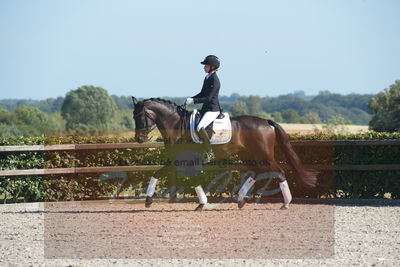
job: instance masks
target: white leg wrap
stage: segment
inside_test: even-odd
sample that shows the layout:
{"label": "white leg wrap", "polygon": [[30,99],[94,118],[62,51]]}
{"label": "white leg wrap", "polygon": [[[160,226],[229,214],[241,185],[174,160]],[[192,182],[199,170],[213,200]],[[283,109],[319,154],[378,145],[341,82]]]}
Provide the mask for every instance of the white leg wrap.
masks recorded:
{"label": "white leg wrap", "polygon": [[239,189],[238,197],[238,201],[242,201],[243,199],[247,194],[247,193],[252,186],[254,185],[255,181],[252,177],[249,177],[242,186],[240,190]]}
{"label": "white leg wrap", "polygon": [[199,203],[204,205],[207,204],[207,198],[202,187],[201,186],[200,184],[199,186],[195,187],[195,190],[199,199]]}
{"label": "white leg wrap", "polygon": [[284,200],[284,204],[289,204],[291,202],[292,198],[292,196],[287,182],[286,180],[280,183],[280,187]]}
{"label": "white leg wrap", "polygon": [[159,180],[154,177],[151,177],[147,190],[147,196],[152,197],[155,191],[157,181]]}

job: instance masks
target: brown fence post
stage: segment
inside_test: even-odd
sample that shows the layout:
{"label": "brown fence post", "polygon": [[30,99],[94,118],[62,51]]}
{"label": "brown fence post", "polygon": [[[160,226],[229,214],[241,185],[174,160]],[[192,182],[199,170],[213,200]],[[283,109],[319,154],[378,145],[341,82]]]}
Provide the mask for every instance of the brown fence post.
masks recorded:
{"label": "brown fence post", "polygon": [[[354,170],[351,171],[353,180],[352,191],[352,197],[354,197],[359,198],[361,194],[360,194],[359,190],[360,188],[359,184],[361,176],[360,171]],[[360,162],[359,155],[359,146],[352,146],[352,165],[356,165]]]}

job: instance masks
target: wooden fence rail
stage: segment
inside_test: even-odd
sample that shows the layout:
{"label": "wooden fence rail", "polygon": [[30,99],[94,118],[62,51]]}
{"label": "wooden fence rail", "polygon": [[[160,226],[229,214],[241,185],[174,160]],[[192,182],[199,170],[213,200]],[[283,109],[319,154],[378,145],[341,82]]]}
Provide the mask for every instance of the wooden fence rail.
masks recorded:
{"label": "wooden fence rail", "polygon": [[37,145],[27,146],[29,145],[21,146],[0,146],[0,152],[23,152],[27,151],[31,152],[36,151],[60,151],[83,150],[98,150],[119,149],[123,149],[134,148],[132,149],[141,148],[157,148],[165,145],[161,142],[157,142],[155,143],[141,143],[143,144],[135,143],[115,143],[93,144],[71,144],[49,145]]}
{"label": "wooden fence rail", "polygon": [[[92,150],[126,149],[149,148],[157,148],[165,146],[161,141],[154,143],[115,143],[93,144],[72,144],[50,145],[14,146],[0,146],[0,152],[23,152],[46,151],[69,151]],[[52,174],[71,174],[94,173],[100,173],[122,171],[122,172],[145,171],[155,171],[164,166],[160,165],[140,165],[138,166],[117,166],[62,168],[40,169],[10,170],[0,170],[0,177],[9,176],[51,175]],[[354,140],[334,141],[328,140],[295,140],[291,142],[293,146],[356,146],[354,147],[365,146],[400,145],[400,140],[374,140],[372,141]],[[400,170],[400,164],[379,164],[363,165],[359,164],[339,165],[304,165],[308,168],[320,170],[358,171],[395,170]],[[222,167],[216,166],[209,166],[205,165],[205,170],[237,170],[244,169],[244,166],[226,166]],[[358,149],[353,150],[353,158],[355,161],[358,157]]]}
{"label": "wooden fence rail", "polygon": [[[13,152],[36,151],[60,151],[83,150],[106,150],[110,149],[147,148],[155,148],[162,147],[165,145],[161,142],[155,142],[151,143],[114,143],[92,144],[70,144],[48,145],[36,145],[14,146],[0,146],[0,152]],[[295,140],[290,142],[294,146],[354,146],[370,146],[393,145],[400,145],[400,140],[375,140],[371,141],[355,140],[343,140],[339,141],[323,140]]]}

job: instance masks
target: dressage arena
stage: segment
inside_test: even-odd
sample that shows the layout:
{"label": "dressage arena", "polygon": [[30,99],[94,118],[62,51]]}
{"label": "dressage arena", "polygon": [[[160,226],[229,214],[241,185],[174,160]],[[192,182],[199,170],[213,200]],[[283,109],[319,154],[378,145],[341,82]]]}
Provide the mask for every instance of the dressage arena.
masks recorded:
{"label": "dressage arena", "polygon": [[362,266],[397,266],[400,259],[400,202],[388,200],[343,200],[332,203],[308,203],[304,201],[295,201],[289,210],[280,210],[281,203],[247,203],[241,211],[235,203],[213,203],[201,212],[192,211],[196,206],[195,202],[178,203],[156,202],[147,210],[142,201],[130,201],[118,200],[113,203],[103,201],[9,204],[0,206],[1,219],[0,250],[0,266],[183,266],[191,265],[230,266],[280,265],[289,266],[345,266],[349,265]]}

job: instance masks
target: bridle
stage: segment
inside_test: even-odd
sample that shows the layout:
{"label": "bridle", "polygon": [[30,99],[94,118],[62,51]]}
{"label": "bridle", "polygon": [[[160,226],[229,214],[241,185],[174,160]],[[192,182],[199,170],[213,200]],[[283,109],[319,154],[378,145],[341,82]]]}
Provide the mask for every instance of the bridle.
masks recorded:
{"label": "bridle", "polygon": [[145,119],[145,127],[140,129],[136,129],[136,130],[141,131],[146,130],[144,131],[150,132],[156,128],[157,127],[156,122],[147,111],[145,107],[143,107],[143,110],[137,114],[134,115],[134,118],[141,116],[143,114],[144,114],[146,118],[150,119],[154,124],[150,127],[149,126],[148,121],[149,120]]}
{"label": "bridle", "polygon": [[[148,112],[145,107],[146,106],[143,106],[143,110],[138,113],[134,115],[134,118],[141,116],[143,114],[144,114],[146,118],[150,119],[153,123],[153,125],[149,127],[148,121],[149,120],[145,119],[145,124],[144,128],[138,129],[135,130],[142,131],[150,132],[153,130],[157,127],[156,121]],[[173,114],[178,113],[178,110],[186,110],[186,104],[182,104],[184,105],[178,105],[178,107],[175,111],[170,113],[165,120],[169,119]],[[181,130],[183,131],[185,129],[186,125],[184,125],[184,120],[181,116],[182,123],[181,124]]]}

